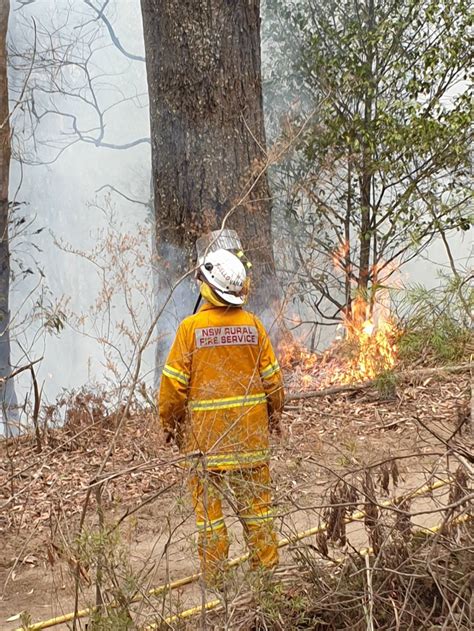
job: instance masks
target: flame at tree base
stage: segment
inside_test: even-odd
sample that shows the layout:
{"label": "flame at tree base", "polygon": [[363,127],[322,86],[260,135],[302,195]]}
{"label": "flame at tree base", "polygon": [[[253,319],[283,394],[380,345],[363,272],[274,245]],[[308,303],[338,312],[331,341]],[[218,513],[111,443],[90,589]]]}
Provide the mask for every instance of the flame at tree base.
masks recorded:
{"label": "flame at tree base", "polygon": [[363,298],[357,297],[353,303],[350,317],[345,317],[345,326],[347,333],[347,343],[354,346],[354,355],[349,361],[343,382],[353,382],[373,379],[381,373],[393,368],[397,358],[397,347],[396,343],[399,333],[390,315],[388,307],[380,303],[375,305],[370,316],[370,306]]}
{"label": "flame at tree base", "polygon": [[332,385],[362,382],[376,378],[380,374],[393,368],[397,359],[397,342],[399,331],[392,319],[387,305],[380,301],[371,308],[370,304],[361,297],[357,297],[352,303],[350,311],[343,319],[344,339],[337,340],[321,355],[309,351],[297,342],[293,342],[280,349],[280,364],[292,374],[290,379],[292,388],[302,390],[328,387]]}

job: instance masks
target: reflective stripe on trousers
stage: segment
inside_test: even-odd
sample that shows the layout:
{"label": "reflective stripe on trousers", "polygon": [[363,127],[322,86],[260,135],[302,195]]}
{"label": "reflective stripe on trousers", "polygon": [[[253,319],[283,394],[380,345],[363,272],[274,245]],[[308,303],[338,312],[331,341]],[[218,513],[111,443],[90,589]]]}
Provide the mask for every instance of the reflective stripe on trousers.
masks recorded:
{"label": "reflective stripe on trousers", "polygon": [[242,452],[235,452],[224,454],[207,454],[200,456],[189,456],[185,462],[185,466],[198,469],[212,469],[217,470],[221,468],[224,470],[254,467],[260,466],[268,463],[270,456],[270,451],[266,449]]}
{"label": "reflective stripe on trousers", "polygon": [[270,473],[268,463],[260,466],[239,470],[223,472],[216,471],[196,472],[190,476],[189,484],[192,493],[198,531],[198,546],[201,563],[201,569],[206,579],[211,582],[223,571],[228,554],[229,542],[222,509],[222,499],[230,496],[230,503],[237,508],[237,514],[243,525],[245,539],[249,549],[251,566],[255,568],[260,566],[271,567],[278,563],[277,541],[273,526],[273,519],[271,507]]}

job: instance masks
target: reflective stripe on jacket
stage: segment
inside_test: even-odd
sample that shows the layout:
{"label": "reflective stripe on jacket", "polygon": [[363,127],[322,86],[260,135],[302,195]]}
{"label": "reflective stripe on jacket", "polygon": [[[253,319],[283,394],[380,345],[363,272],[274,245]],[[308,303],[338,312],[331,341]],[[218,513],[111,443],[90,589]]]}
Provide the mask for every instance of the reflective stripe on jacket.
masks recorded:
{"label": "reflective stripe on jacket", "polygon": [[281,373],[269,338],[260,320],[250,313],[240,308],[221,308],[205,303],[198,313],[185,319],[180,325],[162,373],[159,397],[159,414],[164,431],[176,432],[183,453],[202,452],[205,456],[206,466],[211,469],[232,469],[259,465],[268,460],[269,426],[273,415],[278,415],[282,410],[284,397]]}

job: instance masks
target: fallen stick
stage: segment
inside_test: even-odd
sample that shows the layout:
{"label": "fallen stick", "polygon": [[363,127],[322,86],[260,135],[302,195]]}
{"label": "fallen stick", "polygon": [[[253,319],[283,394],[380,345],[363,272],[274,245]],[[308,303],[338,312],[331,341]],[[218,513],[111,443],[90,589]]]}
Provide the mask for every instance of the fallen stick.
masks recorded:
{"label": "fallen stick", "polygon": [[321,397],[330,396],[337,394],[362,390],[367,388],[373,385],[374,381],[368,381],[359,384],[341,385],[328,388],[322,390],[310,391],[299,393],[289,393],[285,398],[286,401],[298,400]]}
{"label": "fallen stick", "polygon": [[468,362],[463,364],[455,365],[451,365],[436,367],[401,371],[395,374],[404,378],[417,376],[422,377],[444,372],[459,373],[468,371],[474,368],[474,362]]}
{"label": "fallen stick", "polygon": [[[341,393],[358,391],[369,388],[376,383],[376,380],[369,380],[364,382],[352,384],[344,384],[320,390],[302,392],[300,393],[289,393],[286,397],[286,401],[299,400],[330,396]],[[448,366],[401,371],[393,375],[402,379],[408,379],[412,377],[418,377],[420,378],[445,372],[455,373],[465,372],[472,369],[474,365],[470,363],[453,366]]]}
{"label": "fallen stick", "polygon": [[402,418],[397,420],[396,420],[384,425],[385,424],[378,425],[373,427],[369,427],[371,432],[381,430],[386,430],[397,426],[402,423],[405,423],[413,419]]}

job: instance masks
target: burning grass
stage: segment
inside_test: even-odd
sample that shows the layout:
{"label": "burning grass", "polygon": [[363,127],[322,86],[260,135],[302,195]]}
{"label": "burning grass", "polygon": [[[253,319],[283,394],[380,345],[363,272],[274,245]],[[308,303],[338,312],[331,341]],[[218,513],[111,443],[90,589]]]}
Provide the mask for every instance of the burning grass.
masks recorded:
{"label": "burning grass", "polygon": [[428,289],[422,286],[401,287],[399,271],[394,262],[372,265],[368,274],[368,285],[361,289],[360,279],[354,272],[349,243],[344,242],[331,255],[336,276],[341,277],[345,286],[346,302],[335,340],[323,354],[311,353],[297,340],[285,343],[279,348],[282,367],[286,369],[288,386],[297,391],[322,389],[341,384],[354,384],[386,377],[399,365],[403,368],[444,364],[465,361],[474,353],[473,333],[470,327],[474,305],[474,293],[468,282],[469,278],[463,278],[456,272],[453,277],[442,275],[440,287]]}
{"label": "burning grass", "polygon": [[356,384],[379,379],[383,386],[390,385],[394,372],[398,367],[404,369],[422,366],[438,366],[456,362],[470,361],[474,352],[473,333],[466,323],[466,315],[460,306],[459,296],[448,287],[437,299],[427,296],[426,291],[410,294],[411,311],[398,315],[391,311],[389,298],[386,288],[374,293],[369,301],[360,294],[353,300],[338,329],[336,337],[327,350],[319,354],[308,350],[297,340],[285,343],[279,348],[280,362],[286,373],[287,384],[292,391],[316,390],[343,384]]}
{"label": "burning grass", "polygon": [[392,370],[396,366],[398,351],[398,341],[401,334],[390,314],[388,308],[379,303],[372,307],[361,296],[353,301],[350,312],[344,316],[343,327],[344,335],[342,339],[336,339],[328,349],[320,355],[309,351],[296,341],[288,343],[280,348],[281,365],[286,369],[292,389],[299,390],[325,388],[333,385],[357,383],[375,379],[380,375]]}

